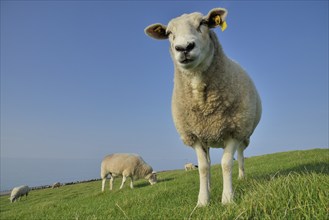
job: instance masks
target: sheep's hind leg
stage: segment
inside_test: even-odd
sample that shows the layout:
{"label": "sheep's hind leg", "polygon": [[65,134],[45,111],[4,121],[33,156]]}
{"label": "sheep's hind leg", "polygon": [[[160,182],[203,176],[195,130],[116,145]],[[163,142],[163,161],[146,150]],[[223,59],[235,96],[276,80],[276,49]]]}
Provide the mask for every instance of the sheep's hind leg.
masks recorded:
{"label": "sheep's hind leg", "polygon": [[227,204],[233,201],[233,196],[232,177],[233,157],[236,150],[239,145],[238,141],[234,139],[230,139],[227,143],[224,149],[224,153],[222,157],[221,163],[223,176],[223,185],[222,202],[223,204]]}
{"label": "sheep's hind leg", "polygon": [[201,207],[204,206],[208,205],[210,198],[209,192],[210,184],[210,169],[209,150],[208,148],[204,148],[200,143],[197,143],[193,146],[195,150],[197,155],[199,172],[200,185],[199,190],[198,201],[197,206]]}
{"label": "sheep's hind leg", "polygon": [[120,189],[122,189],[126,180],[126,176],[123,175],[122,179],[122,183],[120,187]]}
{"label": "sheep's hind leg", "polygon": [[130,188],[133,189],[134,188],[133,183],[133,177],[131,177],[131,179]]}
{"label": "sheep's hind leg", "polygon": [[239,170],[239,174],[238,179],[244,179],[245,175],[244,170],[244,146],[239,146],[237,151],[238,153],[238,160]]}
{"label": "sheep's hind leg", "polygon": [[110,190],[112,190],[113,186],[114,178],[115,177],[111,176],[110,181]]}
{"label": "sheep's hind leg", "polygon": [[208,189],[210,193],[211,190],[211,166],[210,168],[211,163],[210,154],[209,152],[210,148],[206,148],[205,150],[206,150],[208,165],[209,163],[208,170]]}

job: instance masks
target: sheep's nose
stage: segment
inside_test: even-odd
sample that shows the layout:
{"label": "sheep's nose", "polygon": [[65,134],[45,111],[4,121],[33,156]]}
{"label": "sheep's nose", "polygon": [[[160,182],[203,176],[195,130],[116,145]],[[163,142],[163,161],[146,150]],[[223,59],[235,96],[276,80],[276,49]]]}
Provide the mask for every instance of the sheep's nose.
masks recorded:
{"label": "sheep's nose", "polygon": [[178,45],[175,46],[176,51],[181,52],[189,52],[195,47],[195,43],[193,42],[189,42],[186,46]]}

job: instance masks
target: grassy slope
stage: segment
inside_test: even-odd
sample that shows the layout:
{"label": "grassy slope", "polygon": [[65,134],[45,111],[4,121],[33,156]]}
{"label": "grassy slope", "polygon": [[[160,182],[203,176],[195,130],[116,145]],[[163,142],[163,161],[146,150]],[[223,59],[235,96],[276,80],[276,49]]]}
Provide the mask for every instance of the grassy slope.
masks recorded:
{"label": "grassy slope", "polygon": [[149,185],[144,179],[135,183],[135,189],[131,190],[128,182],[123,190],[118,190],[120,180],[116,181],[114,185],[115,190],[111,192],[100,193],[101,181],[66,186],[56,189],[46,189],[32,191],[27,199],[23,198],[20,202],[11,204],[6,196],[0,197],[1,220],[8,219],[188,219],[191,215],[191,219],[329,219],[329,149],[315,149],[306,151],[294,151],[254,157],[246,159],[246,179],[242,181],[237,181],[237,163],[234,164],[234,173],[235,203],[227,206],[222,206],[220,202],[222,186],[221,170],[219,165],[212,166],[212,180],[211,205],[205,208],[199,208],[193,211],[197,200],[198,188],[198,170],[186,172],[181,170],[159,173],[159,183],[153,186]]}

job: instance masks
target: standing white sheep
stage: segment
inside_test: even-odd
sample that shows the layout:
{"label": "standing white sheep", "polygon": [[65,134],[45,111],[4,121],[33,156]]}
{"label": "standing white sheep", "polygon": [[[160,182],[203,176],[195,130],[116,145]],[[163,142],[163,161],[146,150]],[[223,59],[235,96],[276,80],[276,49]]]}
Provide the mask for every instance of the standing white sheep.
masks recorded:
{"label": "standing white sheep", "polygon": [[188,163],[184,165],[185,171],[197,169],[198,167],[199,166],[192,164],[194,163]]}
{"label": "standing white sheep", "polygon": [[52,189],[57,188],[59,188],[61,186],[60,182],[56,182],[52,185]]}
{"label": "standing white sheep", "polygon": [[30,190],[30,188],[28,186],[24,185],[21,186],[13,188],[13,190],[12,190],[10,198],[9,198],[11,202],[15,202],[16,201],[25,195],[27,197]]}
{"label": "standing white sheep", "polygon": [[224,152],[221,163],[223,174],[223,183],[222,204],[231,203],[233,199],[232,176],[233,155],[238,150],[239,178],[244,178],[244,161],[243,152],[249,143],[249,139],[261,118],[261,101],[252,81],[240,65],[228,58],[225,54],[215,34],[211,29],[220,26],[222,30],[226,28],[226,22],[227,10],[222,8],[214,8],[205,16],[199,13],[186,14],[171,20],[167,26],[158,23],[148,26],[145,30],[146,34],[155,39],[170,39],[170,51],[174,64],[175,71],[174,78],[174,85],[172,101],[172,111],[174,123],[182,140],[185,144],[194,148],[198,159],[200,182],[200,187],[197,206],[204,206],[209,203],[210,179],[210,164],[209,147],[224,148]]}
{"label": "standing white sheep", "polygon": [[101,165],[102,190],[103,193],[105,189],[105,184],[107,176],[110,175],[111,179],[110,180],[110,190],[112,190],[114,178],[118,176],[122,176],[122,183],[119,189],[122,189],[127,177],[130,177],[131,179],[130,187],[133,188],[133,181],[143,178],[148,179],[151,185],[155,184],[157,181],[157,177],[151,166],[146,163],[140,156],[136,154],[132,154],[116,153],[117,154],[112,154],[105,157],[102,162]]}

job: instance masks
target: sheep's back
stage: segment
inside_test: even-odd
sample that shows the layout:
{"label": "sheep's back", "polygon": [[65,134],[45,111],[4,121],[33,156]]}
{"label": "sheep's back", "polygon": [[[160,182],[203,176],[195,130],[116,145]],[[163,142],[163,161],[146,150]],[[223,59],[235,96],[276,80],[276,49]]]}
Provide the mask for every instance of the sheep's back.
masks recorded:
{"label": "sheep's back", "polygon": [[126,171],[124,172],[134,173],[134,169],[141,163],[141,159],[138,155],[130,154],[113,154],[104,158],[102,162],[102,169],[106,169],[108,172],[119,175],[122,175],[122,172]]}

